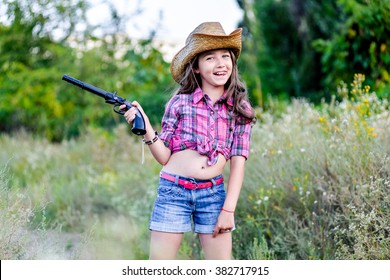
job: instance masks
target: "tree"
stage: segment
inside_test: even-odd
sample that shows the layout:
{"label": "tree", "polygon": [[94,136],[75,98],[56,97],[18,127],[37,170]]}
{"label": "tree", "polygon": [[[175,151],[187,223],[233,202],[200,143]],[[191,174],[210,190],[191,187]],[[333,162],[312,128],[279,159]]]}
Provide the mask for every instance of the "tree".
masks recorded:
{"label": "tree", "polygon": [[332,37],[328,39],[319,39],[314,41],[313,46],[322,54],[322,66],[325,77],[323,81],[324,87],[333,87],[341,81],[347,81],[352,73],[364,73],[367,79],[366,82],[375,88],[380,96],[390,98],[390,92],[390,0],[384,0],[358,1],[352,0],[339,0],[338,2],[346,19],[339,28],[339,32],[332,34]]}
{"label": "tree", "polygon": [[65,73],[109,91],[116,91],[125,98],[142,102],[144,109],[150,113],[150,119],[156,122],[161,119],[164,101],[169,97],[160,90],[170,87],[169,65],[165,62],[162,55],[154,44],[152,34],[150,39],[142,41],[131,40],[123,31],[121,19],[113,6],[111,12],[113,20],[106,23],[100,38],[93,33],[98,27],[92,26],[88,23],[85,15],[88,8],[83,0],[53,1],[10,1],[2,0],[2,7],[6,7],[5,20],[0,25],[0,50],[2,54],[0,60],[0,132],[10,132],[22,128],[44,136],[51,140],[59,141],[66,137],[77,136],[82,126],[93,125],[111,127],[123,119],[114,113],[110,114],[110,109],[104,101],[80,90],[71,87],[60,79]]}
{"label": "tree", "polygon": [[75,32],[75,26],[85,12],[85,6],[82,1],[37,1],[33,3],[29,1],[11,1],[3,0],[1,4],[5,9],[6,24],[0,22],[0,50],[2,54],[0,58],[0,131],[12,131],[22,127],[40,132],[45,131],[47,137],[52,139],[63,130],[57,120],[65,117],[66,112],[57,97],[57,85],[59,78],[58,72],[71,66],[72,61],[75,57],[75,52],[63,44],[54,41],[53,37],[61,24],[62,33],[57,40],[64,41]]}
{"label": "tree", "polygon": [[[310,0],[265,0],[259,1],[237,0],[244,13],[244,19],[242,24],[248,32],[244,38],[244,47],[247,51],[242,56],[244,67],[250,70],[246,75],[251,92],[262,92],[263,98],[269,95],[276,96],[305,97],[312,101],[317,102],[324,98],[329,99],[336,88],[340,80],[348,80],[355,72],[362,72],[377,87],[383,88],[390,83],[388,70],[389,66],[389,28],[390,0],[344,0],[332,1]],[[261,90],[257,87],[261,78]]]}

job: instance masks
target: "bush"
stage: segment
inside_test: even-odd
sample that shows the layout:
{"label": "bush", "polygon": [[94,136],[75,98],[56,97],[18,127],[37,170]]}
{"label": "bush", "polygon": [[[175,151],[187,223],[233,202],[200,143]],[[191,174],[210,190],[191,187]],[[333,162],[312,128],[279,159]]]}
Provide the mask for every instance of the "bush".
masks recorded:
{"label": "bush", "polygon": [[389,114],[387,101],[378,99],[376,94],[362,84],[364,80],[364,75],[356,75],[350,91],[344,82],[338,93],[344,97],[342,101],[322,105],[321,109],[316,109],[305,101],[297,100],[278,118],[266,113],[261,114],[259,126],[254,127],[251,156],[247,164],[246,179],[238,210],[238,229],[234,237],[236,244],[236,254],[240,259],[249,257],[255,240],[266,239],[270,253],[274,253],[276,259],[333,259],[337,258],[370,259],[386,259],[390,258],[389,243],[389,201],[388,194],[390,168],[389,159],[390,150],[389,141]]}

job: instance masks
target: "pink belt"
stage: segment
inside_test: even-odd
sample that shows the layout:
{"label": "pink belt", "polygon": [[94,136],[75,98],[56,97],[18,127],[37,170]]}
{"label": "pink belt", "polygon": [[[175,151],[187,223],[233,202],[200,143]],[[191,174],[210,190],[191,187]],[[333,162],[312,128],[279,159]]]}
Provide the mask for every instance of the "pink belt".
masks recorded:
{"label": "pink belt", "polygon": [[186,189],[192,190],[208,188],[212,187],[212,186],[221,184],[225,181],[224,180],[223,176],[217,179],[205,180],[199,180],[203,182],[197,182],[197,180],[196,179],[192,179],[188,180],[189,179],[183,179],[183,177],[172,175],[164,172],[160,172],[160,177],[169,181],[174,182],[182,186]]}

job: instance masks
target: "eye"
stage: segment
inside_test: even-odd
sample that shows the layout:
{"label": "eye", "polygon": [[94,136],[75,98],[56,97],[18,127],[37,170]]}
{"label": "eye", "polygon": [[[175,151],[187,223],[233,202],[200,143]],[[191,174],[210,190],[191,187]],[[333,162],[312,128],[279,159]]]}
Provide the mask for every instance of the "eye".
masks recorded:
{"label": "eye", "polygon": [[228,53],[224,54],[223,53],[223,58],[230,58],[230,54]]}

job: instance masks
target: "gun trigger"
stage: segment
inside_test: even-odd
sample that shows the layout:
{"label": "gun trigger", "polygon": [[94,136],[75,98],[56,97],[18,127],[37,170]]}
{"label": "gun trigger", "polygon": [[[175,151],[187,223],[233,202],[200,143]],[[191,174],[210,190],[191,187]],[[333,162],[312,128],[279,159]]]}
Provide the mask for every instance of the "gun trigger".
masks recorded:
{"label": "gun trigger", "polygon": [[119,114],[124,115],[125,112],[121,110],[115,109],[120,105],[114,105],[113,108],[114,112],[118,113]]}

